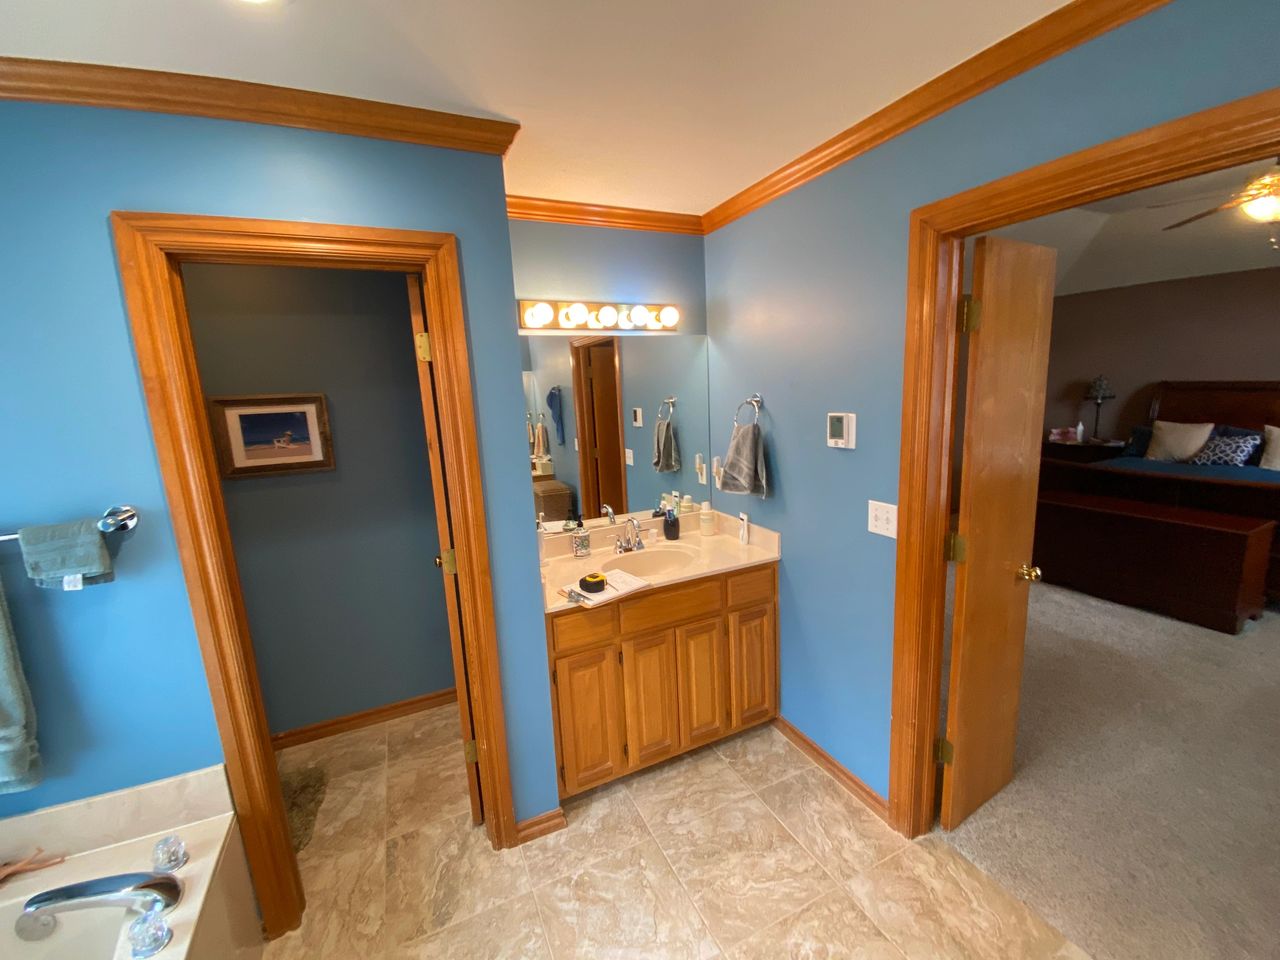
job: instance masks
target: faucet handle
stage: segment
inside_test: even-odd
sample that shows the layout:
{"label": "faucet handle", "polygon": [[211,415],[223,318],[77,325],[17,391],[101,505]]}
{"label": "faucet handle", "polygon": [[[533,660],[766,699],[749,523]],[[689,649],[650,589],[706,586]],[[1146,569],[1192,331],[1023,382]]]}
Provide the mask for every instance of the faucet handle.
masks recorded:
{"label": "faucet handle", "polygon": [[144,960],[157,954],[167,946],[172,939],[173,933],[161,910],[157,907],[139,916],[130,923],[128,930],[128,940],[132,949],[132,957],[136,960]]}

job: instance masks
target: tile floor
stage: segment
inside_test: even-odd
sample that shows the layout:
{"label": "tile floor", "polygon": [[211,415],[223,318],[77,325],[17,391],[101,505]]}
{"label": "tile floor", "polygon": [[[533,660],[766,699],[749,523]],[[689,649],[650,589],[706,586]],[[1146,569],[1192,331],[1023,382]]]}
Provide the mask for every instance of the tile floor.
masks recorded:
{"label": "tile floor", "polygon": [[569,958],[779,960],[783,958],[1087,960],[1084,953],[944,843],[930,838],[907,843],[770,726],[751,731],[567,802],[568,828],[510,851],[492,851],[483,828],[471,826],[455,707],[444,707],[288,750],[279,755],[281,770],[322,765],[330,778],[312,838],[299,857],[309,904],[303,928],[269,945],[266,960],[374,958],[389,960],[565,960]]}

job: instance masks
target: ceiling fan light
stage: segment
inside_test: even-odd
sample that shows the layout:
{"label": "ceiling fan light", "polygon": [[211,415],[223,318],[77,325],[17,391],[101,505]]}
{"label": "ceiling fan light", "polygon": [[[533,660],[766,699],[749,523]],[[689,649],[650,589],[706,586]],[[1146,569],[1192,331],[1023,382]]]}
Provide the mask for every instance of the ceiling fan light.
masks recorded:
{"label": "ceiling fan light", "polygon": [[1280,196],[1275,192],[1270,192],[1245,202],[1241,206],[1242,211],[1253,220],[1265,223],[1280,222]]}

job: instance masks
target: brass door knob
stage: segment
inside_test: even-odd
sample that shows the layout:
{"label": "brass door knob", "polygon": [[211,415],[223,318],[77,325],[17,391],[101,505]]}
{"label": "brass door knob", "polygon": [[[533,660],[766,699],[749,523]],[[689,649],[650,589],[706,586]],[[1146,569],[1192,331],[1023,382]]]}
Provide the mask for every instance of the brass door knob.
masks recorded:
{"label": "brass door knob", "polygon": [[1018,577],[1024,580],[1032,582],[1039,582],[1042,578],[1042,570],[1037,566],[1024,564],[1019,567],[1017,573]]}
{"label": "brass door knob", "polygon": [[437,555],[434,559],[435,566],[439,568],[443,566],[443,560],[441,556]]}

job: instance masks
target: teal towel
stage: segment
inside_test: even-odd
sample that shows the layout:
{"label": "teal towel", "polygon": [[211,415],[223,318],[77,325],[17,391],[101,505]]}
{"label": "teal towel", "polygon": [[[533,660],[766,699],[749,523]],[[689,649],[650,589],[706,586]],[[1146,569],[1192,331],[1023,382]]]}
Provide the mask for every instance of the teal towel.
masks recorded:
{"label": "teal towel", "polygon": [[40,588],[63,589],[63,577],[81,574],[85,586],[111,581],[113,577],[111,560],[96,521],[91,518],[67,523],[22,528],[17,532],[27,574]]}
{"label": "teal towel", "polygon": [[0,794],[29,789],[40,783],[42,773],[36,738],[36,719],[30,694],[18,654],[16,642],[2,585],[0,585]]}

